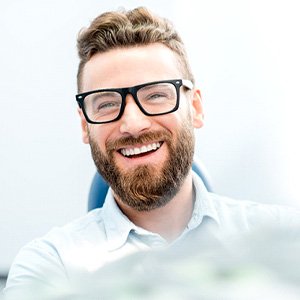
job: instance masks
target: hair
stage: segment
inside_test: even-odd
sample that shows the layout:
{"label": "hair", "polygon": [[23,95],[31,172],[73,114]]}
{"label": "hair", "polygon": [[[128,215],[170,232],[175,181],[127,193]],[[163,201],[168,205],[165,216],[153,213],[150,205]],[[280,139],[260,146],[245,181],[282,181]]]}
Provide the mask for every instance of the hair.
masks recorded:
{"label": "hair", "polygon": [[184,45],[182,40],[169,20],[156,16],[143,6],[135,9],[126,11],[122,10],[107,12],[100,15],[93,20],[88,28],[82,29],[79,33],[77,41],[77,47],[80,60],[77,76],[77,83],[78,91],[80,91],[82,86],[82,75],[85,64],[97,53],[102,53],[113,49],[148,45],[154,43],[162,43],[177,54],[178,60],[183,72],[183,75],[194,83],[194,79],[189,65]]}

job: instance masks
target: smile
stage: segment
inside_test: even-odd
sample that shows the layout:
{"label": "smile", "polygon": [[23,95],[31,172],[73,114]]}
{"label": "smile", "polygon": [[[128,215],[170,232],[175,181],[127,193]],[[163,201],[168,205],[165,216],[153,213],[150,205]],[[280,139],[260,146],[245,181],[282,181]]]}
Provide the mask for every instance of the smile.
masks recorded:
{"label": "smile", "polygon": [[161,147],[162,143],[163,142],[155,142],[157,143],[153,143],[146,145],[144,145],[140,147],[124,148],[120,149],[121,154],[124,156],[128,157],[132,156],[146,153],[155,151]]}

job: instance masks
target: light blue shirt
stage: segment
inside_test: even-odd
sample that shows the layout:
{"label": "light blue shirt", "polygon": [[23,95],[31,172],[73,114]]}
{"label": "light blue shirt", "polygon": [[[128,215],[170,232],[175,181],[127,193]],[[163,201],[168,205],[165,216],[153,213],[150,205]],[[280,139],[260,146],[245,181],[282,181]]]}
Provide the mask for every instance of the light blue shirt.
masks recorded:
{"label": "light blue shirt", "polygon": [[[49,295],[54,291],[69,292],[66,283],[89,277],[96,276],[98,270],[107,264],[123,257],[141,250],[160,249],[170,246],[164,238],[157,234],[148,231],[133,224],[121,211],[113,198],[111,190],[109,190],[103,208],[95,209],[83,217],[68,224],[63,227],[53,229],[46,235],[33,241],[21,249],[10,270],[5,293],[8,299],[27,299],[25,295],[29,295],[28,299],[48,299],[35,297],[39,289]],[[220,242],[225,242],[238,235],[259,229],[264,226],[288,226],[293,227],[300,226],[300,211],[293,208],[261,204],[248,201],[238,201],[207,192],[200,178],[193,172],[193,184],[195,195],[195,203],[191,219],[183,232],[172,244],[176,244],[192,235],[194,239],[201,238],[208,232],[217,238]]]}

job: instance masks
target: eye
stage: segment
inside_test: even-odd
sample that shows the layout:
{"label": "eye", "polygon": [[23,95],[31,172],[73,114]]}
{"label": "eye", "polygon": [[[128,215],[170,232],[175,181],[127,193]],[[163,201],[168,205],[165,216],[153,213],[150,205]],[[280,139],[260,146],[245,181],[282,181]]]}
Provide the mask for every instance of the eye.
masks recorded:
{"label": "eye", "polygon": [[100,110],[111,109],[118,108],[120,107],[120,103],[117,101],[102,101],[98,103],[97,104],[97,108],[98,112]]}
{"label": "eye", "polygon": [[167,97],[167,95],[162,93],[156,93],[158,92],[147,95],[146,100],[151,100],[162,99]]}
{"label": "eye", "polygon": [[140,101],[143,102],[150,104],[162,104],[165,102],[173,101],[176,97],[176,90],[174,86],[172,84],[168,83],[158,83],[156,84],[148,85],[139,90],[137,95]]}
{"label": "eye", "polygon": [[104,112],[113,110],[118,109],[121,105],[122,100],[120,94],[113,92],[97,92],[99,93],[95,93],[89,98],[89,102],[91,106],[91,109],[94,113],[99,112]]}

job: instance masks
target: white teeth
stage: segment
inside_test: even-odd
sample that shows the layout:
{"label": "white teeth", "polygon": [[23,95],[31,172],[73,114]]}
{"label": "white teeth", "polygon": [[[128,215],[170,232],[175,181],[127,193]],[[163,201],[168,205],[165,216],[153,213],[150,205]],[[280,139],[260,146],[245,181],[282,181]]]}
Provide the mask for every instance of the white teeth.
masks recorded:
{"label": "white teeth", "polygon": [[148,145],[143,145],[142,147],[138,148],[137,147],[133,148],[121,149],[120,153],[121,152],[123,156],[127,156],[135,155],[148,152],[160,148],[161,145],[158,141],[157,143],[153,143]]}
{"label": "white teeth", "polygon": [[138,148],[134,148],[134,154],[136,155],[141,153],[140,149]]}
{"label": "white teeth", "polygon": [[146,146],[142,146],[141,149],[141,153],[144,153],[148,151]]}

